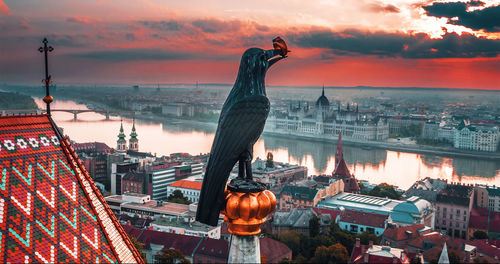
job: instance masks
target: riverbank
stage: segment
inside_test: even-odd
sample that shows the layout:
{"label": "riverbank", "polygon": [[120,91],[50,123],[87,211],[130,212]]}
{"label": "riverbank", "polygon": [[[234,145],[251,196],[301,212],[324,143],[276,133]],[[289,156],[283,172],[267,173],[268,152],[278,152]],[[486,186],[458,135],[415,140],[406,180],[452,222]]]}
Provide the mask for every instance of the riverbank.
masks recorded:
{"label": "riverbank", "polygon": [[[479,159],[494,160],[500,161],[500,152],[480,152],[470,151],[452,148],[435,147],[418,145],[413,145],[395,144],[386,142],[374,141],[364,141],[362,142],[343,139],[342,141],[344,145],[348,145],[363,148],[376,148],[394,151],[422,154],[430,154],[451,157],[463,157]],[[299,135],[280,133],[265,131],[264,130],[263,135],[270,136],[283,137],[320,142],[337,143],[337,140],[334,139],[315,136]]]}
{"label": "riverbank", "polygon": [[[461,157],[487,160],[500,161],[500,152],[482,152],[470,151],[446,147],[436,147],[424,145],[410,145],[399,143],[395,143],[375,141],[366,141],[360,142],[343,139],[343,144],[358,147],[365,149],[375,148],[409,153],[426,154],[430,154],[451,157]],[[202,126],[214,131],[215,132],[217,126],[217,122],[209,122],[190,119],[178,118],[162,116],[154,114],[143,114],[138,112],[135,115],[125,114],[120,115],[127,118],[134,118],[137,120],[151,121],[164,123],[179,124],[184,124],[196,126]],[[264,131],[262,136],[283,137],[308,141],[325,142],[336,144],[338,140],[317,135],[298,135],[265,131]],[[103,110],[103,109],[120,111],[120,109],[115,109],[99,102],[77,102],[85,104],[90,110]],[[74,101],[76,100],[63,96],[61,96],[63,100],[69,100]]]}

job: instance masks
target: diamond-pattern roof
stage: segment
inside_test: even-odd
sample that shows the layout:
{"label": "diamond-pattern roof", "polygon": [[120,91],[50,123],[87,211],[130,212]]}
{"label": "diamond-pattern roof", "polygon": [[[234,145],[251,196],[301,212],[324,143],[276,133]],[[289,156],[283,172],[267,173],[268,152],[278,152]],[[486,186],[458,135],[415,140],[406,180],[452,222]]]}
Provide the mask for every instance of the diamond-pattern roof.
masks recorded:
{"label": "diamond-pattern roof", "polygon": [[79,263],[130,263],[143,262],[139,254],[127,236],[66,139],[61,138],[55,129],[55,125],[47,115],[32,115],[30,116],[0,116],[0,262],[19,263],[37,262],[48,263],[64,262]]}

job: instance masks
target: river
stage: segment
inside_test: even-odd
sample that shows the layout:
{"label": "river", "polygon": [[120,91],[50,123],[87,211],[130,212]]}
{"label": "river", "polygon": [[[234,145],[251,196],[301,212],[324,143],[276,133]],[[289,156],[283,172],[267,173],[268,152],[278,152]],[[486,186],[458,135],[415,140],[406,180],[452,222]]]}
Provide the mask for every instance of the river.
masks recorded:
{"label": "river", "polygon": [[[366,180],[372,183],[379,183],[386,182],[407,190],[416,180],[428,177],[445,179],[449,182],[460,182],[466,184],[480,183],[494,185],[500,185],[500,161],[485,160],[468,158],[449,157],[399,152],[380,149],[364,149],[352,146],[344,145],[344,157],[351,171],[357,179]],[[168,121],[163,122],[155,121],[136,120],[136,125],[139,141],[139,151],[150,152],[159,156],[179,152],[186,152],[192,154],[209,153],[215,130],[215,126],[190,122]],[[254,146],[254,156],[265,160],[267,152],[272,152],[276,161],[298,164],[308,167],[309,175],[331,174],[334,168],[334,156],[337,145],[330,143],[315,142],[271,136],[262,136]],[[104,142],[109,146],[115,148],[121,117],[111,117],[107,121],[104,115],[91,112],[78,114],[77,120],[73,120],[73,114],[62,112],[54,112],[53,117],[58,126],[64,128],[64,133],[77,142]],[[73,101],[57,100],[50,105],[54,109],[89,109],[84,105]],[[132,119],[123,117],[123,126],[128,139],[132,126]],[[39,98],[34,99],[40,108],[45,108],[43,101]]]}

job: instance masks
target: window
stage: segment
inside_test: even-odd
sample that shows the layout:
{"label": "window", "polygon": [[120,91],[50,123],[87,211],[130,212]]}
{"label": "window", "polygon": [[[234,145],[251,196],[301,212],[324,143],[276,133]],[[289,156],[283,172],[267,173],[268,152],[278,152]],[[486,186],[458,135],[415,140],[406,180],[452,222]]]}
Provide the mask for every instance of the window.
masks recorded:
{"label": "window", "polygon": [[442,223],[444,225],[446,225],[446,220],[443,220]]}

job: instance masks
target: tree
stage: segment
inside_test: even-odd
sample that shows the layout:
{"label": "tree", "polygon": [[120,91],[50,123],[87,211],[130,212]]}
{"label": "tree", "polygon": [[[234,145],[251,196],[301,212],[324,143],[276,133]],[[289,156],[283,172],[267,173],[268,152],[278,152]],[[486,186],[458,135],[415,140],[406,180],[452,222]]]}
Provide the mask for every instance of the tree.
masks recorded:
{"label": "tree", "polygon": [[302,234],[301,234],[296,231],[289,231],[282,233],[280,236],[280,241],[286,245],[290,248],[294,256],[297,256],[300,250],[301,246],[301,238]]}
{"label": "tree", "polygon": [[309,233],[311,238],[316,236],[319,234],[320,230],[320,225],[319,218],[315,215],[309,219]]}
{"label": "tree", "polygon": [[341,244],[340,243],[336,243],[336,244],[329,246],[330,247],[321,246],[316,249],[314,256],[311,260],[311,262],[316,263],[346,263],[349,261],[349,257],[347,249]]}
{"label": "tree", "polygon": [[356,235],[356,237],[360,238],[361,245],[362,244],[368,245],[370,241],[374,241],[372,242],[376,245],[380,243],[380,238],[375,235],[376,234],[371,233],[364,231],[366,232],[364,232],[360,234]]}
{"label": "tree", "polygon": [[146,255],[143,251],[143,244],[136,239],[135,237],[128,235],[129,238],[141,256],[143,260],[146,260]]}
{"label": "tree", "polygon": [[393,186],[386,183],[381,183],[368,192],[368,195],[372,196],[381,197],[387,197],[391,199],[395,199],[399,200],[401,198],[401,194],[400,194],[395,190]]}
{"label": "tree", "polygon": [[174,192],[167,197],[166,201],[169,202],[183,204],[191,204],[191,201],[185,197],[184,196],[181,190],[175,190]]}
{"label": "tree", "polygon": [[292,261],[291,260],[287,258],[282,258],[284,259],[279,260],[278,264],[292,264]]}
{"label": "tree", "polygon": [[462,263],[458,254],[454,251],[450,250],[449,252],[448,250],[449,263],[452,264],[457,264]]}
{"label": "tree", "polygon": [[270,152],[267,153],[266,168],[274,168],[273,154]]}
{"label": "tree", "polygon": [[488,238],[488,234],[487,236],[486,232],[478,230],[479,231],[475,231],[473,234],[474,239],[486,239]]}
{"label": "tree", "polygon": [[190,261],[186,259],[182,252],[178,249],[172,249],[164,248],[159,254],[155,256],[156,262],[159,263],[179,263],[186,264],[190,263]]}
{"label": "tree", "polygon": [[410,264],[424,264],[421,262],[421,258],[417,257],[414,257],[410,259]]}

